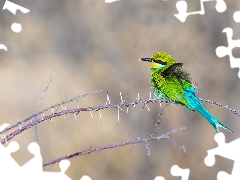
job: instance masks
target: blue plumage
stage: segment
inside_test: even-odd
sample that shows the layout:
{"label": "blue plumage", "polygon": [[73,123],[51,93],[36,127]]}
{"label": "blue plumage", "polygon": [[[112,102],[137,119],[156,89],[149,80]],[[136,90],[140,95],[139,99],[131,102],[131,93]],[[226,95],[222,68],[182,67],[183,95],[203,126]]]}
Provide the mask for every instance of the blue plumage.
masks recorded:
{"label": "blue plumage", "polygon": [[196,110],[214,127],[217,132],[219,132],[218,127],[221,127],[233,133],[233,131],[226,126],[217,119],[203,106],[201,101],[196,97],[194,93],[196,92],[196,90],[192,88],[188,89],[189,90],[184,91],[184,95],[185,97],[188,101],[190,105],[189,106],[188,105],[189,109]]}
{"label": "blue plumage", "polygon": [[218,127],[221,127],[231,132],[234,132],[219,121],[203,106],[201,101],[197,98],[195,94],[197,91],[192,85],[190,76],[187,72],[183,70],[183,63],[177,63],[172,57],[172,56],[164,52],[155,52],[151,58],[142,58],[138,60],[150,62],[150,66],[152,73],[150,81],[151,81],[151,87],[153,91],[155,98],[170,103],[180,104],[184,106],[193,111],[197,110],[201,115],[207,119],[207,120],[215,129],[218,133]]}

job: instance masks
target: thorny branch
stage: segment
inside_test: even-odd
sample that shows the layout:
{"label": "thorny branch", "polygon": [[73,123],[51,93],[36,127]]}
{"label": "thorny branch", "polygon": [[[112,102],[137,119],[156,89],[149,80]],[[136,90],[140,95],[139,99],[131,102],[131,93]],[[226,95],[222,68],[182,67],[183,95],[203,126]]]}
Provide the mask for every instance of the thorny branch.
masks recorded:
{"label": "thorny branch", "polygon": [[92,95],[102,92],[102,90],[96,90],[98,91],[94,91],[81,95],[79,95],[75,97],[65,101],[63,101],[52,106],[48,107],[45,109],[37,113],[30,116],[23,120],[19,121],[16,124],[9,127],[0,132],[0,134],[4,134],[5,133],[11,129],[15,128],[26,122],[30,120],[33,121],[35,117],[49,110],[60,106],[64,104],[66,104],[73,101],[77,99],[80,99],[86,96],[91,95]]}
{"label": "thorny branch", "polygon": [[[97,147],[95,148],[91,148],[87,150],[83,151],[81,151],[71,154],[43,163],[43,167],[46,166],[51,165],[66,159],[75,158],[78,156],[88,154],[95,152],[97,152],[108,149],[115,148],[128,145],[134,145],[138,143],[142,143],[142,142],[146,143],[151,140],[169,139],[169,140],[173,142],[175,146],[179,146],[168,136],[175,133],[179,131],[186,130],[186,127],[182,127],[182,128],[175,129],[172,131],[157,137],[152,136],[148,138],[139,138],[135,140],[127,141],[119,143],[115,143],[110,145]],[[185,149],[184,146],[181,146],[180,149],[184,149],[183,150],[185,153]]]}
{"label": "thorny branch", "polygon": [[211,100],[207,100],[200,98],[198,99],[201,100],[201,101],[211,103],[213,106],[215,104],[216,105],[226,109],[229,111],[233,112],[233,113],[238,115],[239,116],[240,116],[240,112],[237,111],[231,108],[226,105],[222,105],[222,104]]}
{"label": "thorny branch", "polygon": [[[1,140],[2,145],[3,144],[11,139],[15,136],[28,129],[35,125],[47,120],[51,120],[55,117],[60,116],[67,114],[73,114],[76,118],[76,115],[82,111],[94,111],[92,110],[98,111],[102,109],[111,108],[115,108],[119,109],[122,106],[126,106],[127,108],[130,106],[134,106],[137,104],[147,104],[151,102],[153,103],[156,102],[163,102],[160,100],[153,99],[143,100],[140,99],[135,101],[129,102],[125,102],[123,101],[119,104],[108,104],[100,106],[93,106],[85,108],[82,108],[78,107],[75,109],[69,110],[65,109],[62,111],[58,112],[54,112],[51,114],[38,119],[34,121],[32,121],[28,124],[22,127],[18,127],[19,128],[15,131],[6,136],[5,138]],[[1,134],[2,134],[11,128],[8,128],[8,129],[1,132],[0,133]],[[14,127],[12,126],[11,126],[12,129]],[[15,124],[14,126],[17,127]]]}
{"label": "thorny branch", "polygon": [[[105,105],[99,106],[92,106],[85,108],[80,108],[79,106],[75,109],[67,110],[65,106],[61,112],[57,112],[58,109],[54,111],[54,108],[62,107],[62,105],[84,97],[88,95],[96,94],[102,91],[99,91],[95,91],[78,96],[66,101],[62,101],[62,102],[52,106],[45,109],[40,112],[34,114],[12,126],[7,128],[0,133],[3,138],[0,142],[3,144],[22,132],[46,120],[51,121],[54,117],[61,116],[67,114],[73,114],[76,119],[77,114],[83,111],[89,111],[90,113],[93,111],[99,111],[103,109],[112,108],[117,108],[119,112],[123,106],[127,107],[127,113],[129,106],[134,106],[138,104],[142,104],[149,110],[147,104],[149,103],[164,102],[156,99],[151,99],[151,94],[149,99],[145,100],[140,99],[138,93],[138,97],[135,101],[129,102],[125,102],[122,97],[120,92],[121,99],[121,103],[117,104],[110,104],[110,100],[107,94],[107,101]],[[160,112],[158,116],[158,120],[156,125],[152,136],[148,138],[139,138],[136,140],[128,141],[120,143],[115,143],[110,145],[97,147],[98,148],[92,148],[84,151],[80,151],[76,153],[59,158],[43,163],[43,166],[45,166],[59,162],[65,159],[74,158],[77,156],[87,154],[94,152],[98,152],[102,150],[119,147],[127,145],[141,143],[143,142],[147,151],[147,154],[150,155],[150,150],[149,146],[148,141],[153,140],[167,139],[171,141],[175,146],[179,146],[184,152],[186,151],[184,146],[180,146],[172,139],[171,139],[169,135],[174,133],[178,131],[184,130],[187,128],[179,128],[167,133],[160,136],[155,136],[157,131],[159,127],[162,116],[162,112],[165,107],[170,104],[166,104],[166,105],[160,108]],[[217,105],[226,109],[240,116],[239,112],[233,109],[216,102],[210,100],[206,100],[199,98],[202,101]],[[5,137],[5,133],[11,129],[15,128],[16,127],[18,129],[11,133]],[[49,110],[52,109],[52,113],[46,116],[42,113]],[[20,125],[30,120],[30,123],[22,127]],[[43,114],[43,118],[37,118],[39,114]]]}
{"label": "thorny branch", "polygon": [[[162,102],[161,100],[153,99],[142,100],[138,98],[137,99],[137,100],[130,102],[126,102],[122,100],[120,104],[108,104],[100,106],[93,106],[85,108],[82,108],[78,107],[75,109],[69,110],[65,109],[62,111],[58,112],[54,112],[51,114],[30,122],[30,123],[22,127],[19,125],[27,121],[36,116],[36,115],[37,114],[31,116],[22,121],[20,121],[16,124],[8,128],[7,128],[1,132],[0,133],[4,137],[1,141],[2,145],[3,144],[11,139],[15,136],[28,129],[35,125],[47,120],[51,120],[55,117],[60,116],[71,113],[72,114],[76,117],[76,115],[82,111],[89,111],[91,114],[91,111],[95,110],[96,111],[100,111],[101,109],[114,108],[121,109],[120,107],[124,106],[128,108],[130,106],[134,106],[137,104],[144,104],[144,106],[151,102],[151,103]],[[42,113],[52,108],[58,107],[62,105],[72,101],[76,99],[84,97],[88,95],[95,94],[100,92],[102,91],[92,91],[94,92],[87,93],[83,95],[80,95],[69,100],[65,101],[62,102],[48,108],[36,114]],[[239,116],[240,116],[239,112],[233,109],[216,102],[209,100],[205,100],[201,98],[198,98],[202,101],[208,102],[212,104],[215,104],[228,110]],[[18,129],[6,136],[5,135],[4,133],[15,127],[18,127]],[[159,122],[158,121],[157,126],[161,123]],[[108,102],[110,103],[109,99]]]}

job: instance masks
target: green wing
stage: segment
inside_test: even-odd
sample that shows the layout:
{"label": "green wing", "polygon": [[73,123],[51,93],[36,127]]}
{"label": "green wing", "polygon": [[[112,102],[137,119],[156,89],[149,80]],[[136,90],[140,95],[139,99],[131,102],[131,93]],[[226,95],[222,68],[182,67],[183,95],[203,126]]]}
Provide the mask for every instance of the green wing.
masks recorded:
{"label": "green wing", "polygon": [[183,105],[191,109],[193,108],[190,108],[190,103],[185,96],[185,91],[190,91],[194,90],[194,89],[191,84],[191,79],[189,76],[189,74],[182,69],[183,64],[181,63],[175,63],[163,72],[161,72],[161,75],[164,83],[161,83],[161,90],[170,100]]}

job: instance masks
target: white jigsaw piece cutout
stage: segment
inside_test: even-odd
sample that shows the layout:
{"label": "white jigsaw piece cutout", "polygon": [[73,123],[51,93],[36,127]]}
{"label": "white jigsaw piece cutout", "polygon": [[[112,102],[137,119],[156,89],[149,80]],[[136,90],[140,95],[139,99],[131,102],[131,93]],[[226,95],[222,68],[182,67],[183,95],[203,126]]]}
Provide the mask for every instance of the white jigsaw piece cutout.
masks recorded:
{"label": "white jigsaw piece cutout", "polygon": [[181,180],[188,180],[190,172],[190,170],[188,169],[183,169],[181,168],[177,165],[173,165],[171,168],[171,174],[174,176],[181,176],[182,177]]}
{"label": "white jigsaw piece cutout", "polygon": [[[9,11],[13,14],[16,15],[17,10],[21,11],[21,12],[26,14],[26,13],[30,12],[30,10],[21,6],[11,2],[7,0],[6,0],[4,5],[2,11],[7,9]],[[15,23],[13,23],[11,27],[12,31],[16,33],[18,33],[22,31],[22,27],[21,24]]]}
{"label": "white jigsaw piece cutout", "polygon": [[[232,39],[233,33],[233,32],[232,28],[226,27],[228,28],[222,29],[224,30],[221,32],[225,32],[227,37],[228,43],[228,47],[222,46],[218,46],[216,49],[216,55],[220,58],[221,58],[227,55],[229,56],[230,63],[230,67],[233,68],[240,68],[240,58],[234,58],[232,54],[232,52],[233,48],[238,47],[240,47],[240,39],[234,40]],[[238,73],[238,77],[240,78],[240,70]],[[238,15],[238,17],[240,21],[240,17]]]}
{"label": "white jigsaw piece cutout", "polygon": [[225,143],[225,137],[223,133],[217,133],[214,137],[214,138],[218,145],[218,147],[207,151],[208,154],[204,160],[205,164],[208,166],[213,166],[215,163],[215,155],[218,155],[234,161],[233,169],[232,170],[232,174],[229,174],[223,171],[220,171],[217,176],[217,179],[220,180],[239,180],[240,178],[240,170],[239,172],[240,166],[240,154],[239,156],[240,148],[240,138],[228,143]]}
{"label": "white jigsaw piece cutout", "polygon": [[7,51],[7,47],[3,44],[0,44],[0,51],[2,49],[6,51]]}
{"label": "white jigsaw piece cutout", "polygon": [[[40,180],[50,180],[54,179],[63,180],[70,180],[70,179],[65,173],[69,166],[70,166],[70,161],[66,160],[61,161],[59,165],[61,170],[60,172],[47,172],[43,171],[42,162],[42,158],[40,153],[40,149],[37,143],[35,142],[30,143],[27,150],[35,156],[25,164],[23,166],[19,166],[19,164],[12,158],[11,153],[15,152],[19,149],[19,145],[16,141],[11,141],[7,147],[4,147],[1,143],[0,146],[0,167],[1,171],[0,175],[0,179],[16,179],[33,180],[31,179]],[[2,124],[4,125],[0,126],[0,131],[4,130],[7,126],[10,126],[7,124]]]}
{"label": "white jigsaw piece cutout", "polygon": [[165,178],[161,176],[157,176],[157,178],[156,176],[154,180],[165,180]]}
{"label": "white jigsaw piece cutout", "polygon": [[[183,169],[178,166],[178,165],[174,165],[172,166],[170,171],[173,176],[178,177],[180,177],[178,176],[182,177],[181,180],[188,180],[190,172],[190,170],[188,169]],[[157,176],[154,180],[165,180],[165,178],[161,176]]]}
{"label": "white jigsaw piece cutout", "polygon": [[22,27],[21,24],[17,23],[13,23],[11,27],[12,31],[16,33],[18,33],[22,31]]}
{"label": "white jigsaw piece cutout", "polygon": [[[3,10],[1,11],[6,10],[10,11],[12,14],[16,15],[17,10],[21,11],[21,12],[26,14],[26,13],[30,12],[30,10],[21,6],[11,2],[7,0],[6,0],[2,9]],[[18,33],[22,31],[22,25],[18,23],[16,23],[14,22],[11,26],[12,31],[16,33]],[[2,49],[6,51],[7,51],[7,49],[6,45],[2,44],[0,44],[0,50]]]}
{"label": "white jigsaw piece cutout", "polygon": [[234,21],[238,23],[240,22],[240,11],[236,11],[233,15]]}
{"label": "white jigsaw piece cutout", "polygon": [[92,180],[89,176],[85,175],[79,180]]}
{"label": "white jigsaw piece cutout", "polygon": [[176,9],[178,10],[178,14],[174,14],[174,16],[180,20],[181,22],[185,22],[187,17],[190,15],[194,15],[197,14],[201,15],[205,14],[205,11],[203,3],[205,2],[212,1],[216,1],[216,5],[215,7],[218,12],[221,13],[225,11],[226,11],[227,7],[225,2],[223,1],[225,0],[200,0],[200,4],[201,8],[199,11],[191,12],[187,12],[187,2],[183,0],[179,0],[181,1],[176,2]]}
{"label": "white jigsaw piece cutout", "polygon": [[111,3],[119,1],[122,1],[120,0],[105,0],[105,3]]}
{"label": "white jigsaw piece cutout", "polygon": [[18,10],[22,11],[21,12],[26,14],[26,13],[30,12],[30,10],[21,6],[11,2],[7,0],[6,0],[2,10],[8,9],[6,10],[8,10],[15,15],[16,15],[16,11]]}

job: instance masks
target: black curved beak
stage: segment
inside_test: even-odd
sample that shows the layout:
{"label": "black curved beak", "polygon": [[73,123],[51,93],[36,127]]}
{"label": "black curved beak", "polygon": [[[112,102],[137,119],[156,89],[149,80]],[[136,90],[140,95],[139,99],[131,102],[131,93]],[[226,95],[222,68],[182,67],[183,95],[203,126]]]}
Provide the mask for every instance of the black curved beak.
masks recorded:
{"label": "black curved beak", "polygon": [[151,58],[140,58],[139,61],[145,61],[152,62],[154,60]]}

